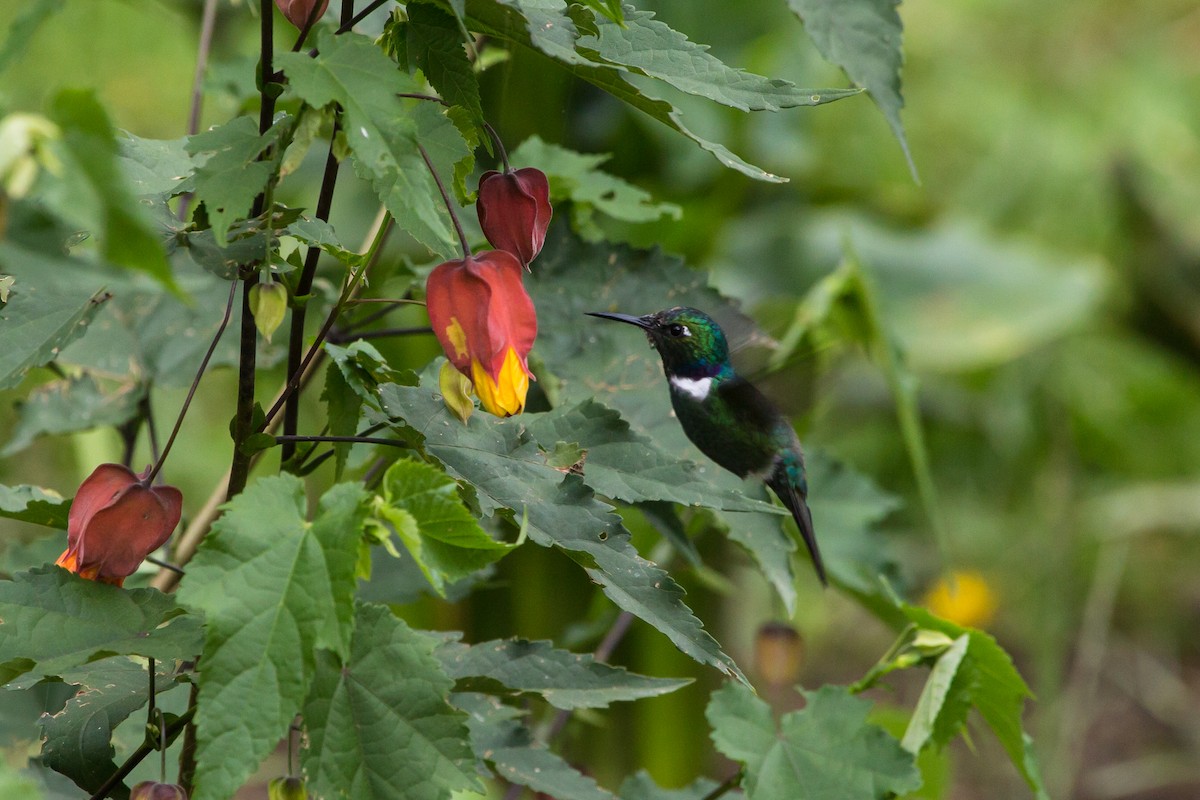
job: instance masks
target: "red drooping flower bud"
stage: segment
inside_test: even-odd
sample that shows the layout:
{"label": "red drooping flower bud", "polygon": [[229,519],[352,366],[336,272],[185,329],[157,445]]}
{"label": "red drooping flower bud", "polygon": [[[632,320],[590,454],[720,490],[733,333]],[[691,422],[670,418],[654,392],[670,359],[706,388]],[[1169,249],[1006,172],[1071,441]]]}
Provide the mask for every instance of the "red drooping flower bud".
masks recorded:
{"label": "red drooping flower bud", "polygon": [[311,22],[314,23],[324,15],[330,0],[275,0],[275,4],[288,20],[299,29],[303,30],[311,15]]}
{"label": "red drooping flower bud", "polygon": [[128,468],[118,464],[107,463],[98,466],[79,488],[70,509],[68,520],[68,547],[55,563],[88,579],[121,586],[126,577],[134,572],[145,557],[162,545],[177,525],[181,516],[182,494],[177,488],[165,485],[148,486]]}
{"label": "red drooping flower bud", "polygon": [[546,231],[552,216],[552,208],[549,201],[549,188],[546,175],[535,167],[501,173],[494,171],[485,172],[480,180],[476,206],[481,227],[487,239],[494,247],[512,254],[526,267],[536,258],[543,246]]}
{"label": "red drooping flower bud", "polygon": [[432,326],[450,362],[471,380],[484,408],[497,416],[509,416],[523,411],[530,376],[526,358],[538,333],[534,306],[522,283],[522,267],[514,255],[499,249],[443,263],[434,269],[427,281],[427,308]]}
{"label": "red drooping flower bud", "polygon": [[134,786],[130,792],[130,800],[188,800],[188,796],[181,786],[174,784],[170,784],[151,781],[143,781]]}

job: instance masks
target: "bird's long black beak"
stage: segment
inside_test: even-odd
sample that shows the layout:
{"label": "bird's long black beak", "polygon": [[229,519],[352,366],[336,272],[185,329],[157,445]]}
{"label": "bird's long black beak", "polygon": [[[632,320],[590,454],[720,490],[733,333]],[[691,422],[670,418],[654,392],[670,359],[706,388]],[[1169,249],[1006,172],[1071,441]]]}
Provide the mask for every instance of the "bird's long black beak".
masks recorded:
{"label": "bird's long black beak", "polygon": [[649,329],[651,326],[649,320],[645,317],[639,317],[620,313],[600,312],[584,312],[588,315],[601,318],[614,320],[623,322],[637,326],[643,329]]}

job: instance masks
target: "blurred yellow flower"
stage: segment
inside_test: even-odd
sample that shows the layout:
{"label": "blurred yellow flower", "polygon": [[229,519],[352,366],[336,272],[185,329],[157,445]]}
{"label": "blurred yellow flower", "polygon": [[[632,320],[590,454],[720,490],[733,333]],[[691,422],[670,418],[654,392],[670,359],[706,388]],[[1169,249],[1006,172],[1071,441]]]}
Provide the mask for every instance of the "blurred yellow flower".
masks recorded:
{"label": "blurred yellow flower", "polygon": [[955,570],[949,578],[942,578],[926,593],[924,601],[929,610],[943,618],[965,627],[984,627],[992,620],[998,607],[998,596],[981,573],[971,570]]}

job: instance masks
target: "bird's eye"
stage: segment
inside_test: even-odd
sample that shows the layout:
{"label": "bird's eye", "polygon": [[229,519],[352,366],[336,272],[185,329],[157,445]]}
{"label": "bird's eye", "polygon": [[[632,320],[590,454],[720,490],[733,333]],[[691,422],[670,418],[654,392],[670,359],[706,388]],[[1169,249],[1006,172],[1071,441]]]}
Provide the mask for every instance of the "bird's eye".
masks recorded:
{"label": "bird's eye", "polygon": [[690,331],[686,326],[679,324],[673,324],[668,328],[668,333],[673,337],[679,337],[690,336]]}

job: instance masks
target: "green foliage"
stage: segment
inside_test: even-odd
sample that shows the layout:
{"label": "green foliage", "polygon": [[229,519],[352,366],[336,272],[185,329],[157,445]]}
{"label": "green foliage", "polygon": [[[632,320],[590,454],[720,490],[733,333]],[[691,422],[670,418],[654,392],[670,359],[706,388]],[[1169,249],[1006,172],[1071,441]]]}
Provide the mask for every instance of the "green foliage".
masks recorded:
{"label": "green foliage", "polygon": [[141,397],[138,387],[130,385],[119,386],[113,391],[105,392],[91,374],[84,373],[64,380],[43,384],[19,405],[20,418],[0,456],[7,456],[26,448],[39,436],[75,432],[101,426],[118,426],[134,416]]}
{"label": "green foliage", "polygon": [[465,577],[504,556],[514,546],[493,539],[481,528],[459,498],[457,484],[442,471],[414,460],[404,459],[393,464],[386,472],[373,509],[378,524],[387,524],[395,533],[437,593],[443,596],[445,584]]}
{"label": "green foliage", "polygon": [[395,58],[403,69],[418,68],[443,100],[467,110],[473,120],[482,121],[483,116],[481,107],[478,81],[464,46],[455,17],[430,4],[417,2],[406,5],[407,20],[396,25],[390,36],[396,47]]}
{"label": "green foliage", "polygon": [[66,0],[35,0],[24,5],[18,17],[9,24],[8,31],[0,50],[0,71],[2,71],[22,55],[37,30],[45,21],[63,8]]}
{"label": "green foliage", "polygon": [[54,492],[36,486],[20,485],[18,486],[0,486],[0,517],[23,521],[54,528],[66,529],[70,502]]}
{"label": "green foliage", "polygon": [[382,606],[359,604],[355,610],[354,633],[348,651],[341,657],[327,649],[319,652],[311,691],[302,709],[310,735],[303,762],[314,792],[320,796],[365,800],[400,798],[416,800],[443,798],[449,791],[475,788],[477,781],[465,736],[464,715],[447,704],[452,683],[432,654],[437,640],[411,629]]}
{"label": "green foliage", "polygon": [[152,589],[123,590],[117,587],[85,580],[51,565],[15,575],[11,581],[0,582],[0,682],[7,685],[20,676],[22,685],[30,685],[40,678],[58,676],[81,665],[113,655],[135,655],[167,661],[190,658],[200,651],[200,625],[197,616],[185,614],[172,598]]}
{"label": "green foliage", "polygon": [[902,24],[896,8],[900,0],[853,0],[849,2],[838,2],[834,0],[788,0],[788,4],[803,21],[807,32],[823,56],[844,69],[853,82],[866,89],[882,112],[902,148],[914,177],[916,170],[900,118],[903,101],[900,88],[900,69],[903,62],[902,45]]}
{"label": "green foliage", "polygon": [[747,688],[730,683],[712,696],[707,712],[716,746],[727,756],[742,763],[747,771],[743,783],[749,800],[783,800],[796,796],[797,787],[802,787],[807,797],[846,800],[871,800],[914,790],[920,786],[920,776],[910,755],[882,729],[866,721],[872,704],[838,687],[826,686],[813,692],[805,692],[806,708],[784,714],[777,724],[768,705]]}
{"label": "green foliage", "polygon": [[458,642],[448,643],[440,647],[437,653],[448,675],[458,680],[485,678],[517,692],[532,692],[538,694],[558,709],[603,708],[616,701],[629,701],[666,694],[691,683],[687,680],[651,678],[598,662],[590,655],[582,655],[556,648],[550,642],[513,639],[484,642],[470,646]]}
{"label": "green foliage", "polygon": [[277,154],[268,159],[260,159],[262,154],[276,146],[288,122],[282,119],[261,135],[252,118],[243,116],[235,118],[226,124],[189,137],[186,149],[193,157],[199,156],[194,172],[194,192],[197,202],[204,203],[217,245],[222,248],[226,243],[231,223],[246,217],[256,196],[262,193],[277,168]]}
{"label": "green foliage", "polygon": [[227,797],[253,772],[300,710],[316,671],[317,649],[324,648],[344,656],[349,650],[352,623],[354,572],[358,542],[365,518],[363,489],[348,483],[327,491],[311,524],[305,520],[303,485],[294,477],[261,478],[229,504],[193,561],[179,594],[182,603],[205,613],[206,641],[199,676],[197,799]]}

